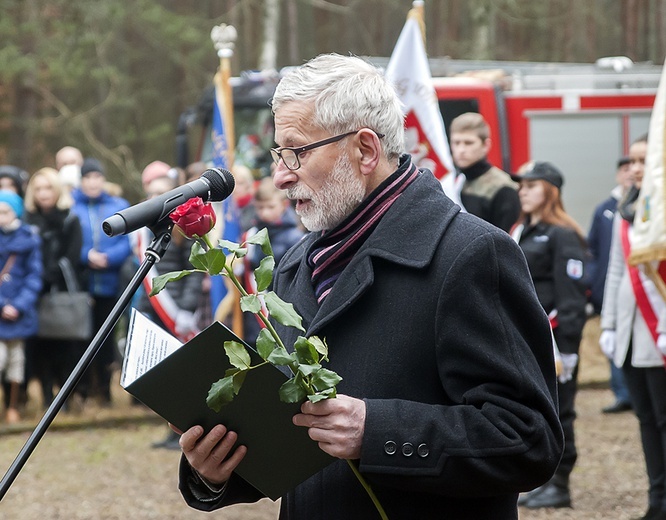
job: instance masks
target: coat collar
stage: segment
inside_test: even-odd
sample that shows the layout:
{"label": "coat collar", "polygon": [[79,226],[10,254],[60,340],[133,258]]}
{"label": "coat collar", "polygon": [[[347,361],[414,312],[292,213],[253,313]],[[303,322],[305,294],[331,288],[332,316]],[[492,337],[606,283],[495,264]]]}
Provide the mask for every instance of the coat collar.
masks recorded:
{"label": "coat collar", "polygon": [[301,241],[279,265],[277,272],[293,282],[287,287],[280,286],[280,297],[289,302],[293,302],[308,327],[307,335],[313,335],[342,312],[372,286],[374,279],[372,257],[380,258],[400,266],[417,269],[425,268],[432,260],[443,234],[460,208],[445,196],[437,179],[428,170],[422,170],[418,178],[407,188],[382,219],[377,228],[350,262],[321,306],[317,305],[310,277],[311,271],[306,262],[306,253],[317,235],[311,234]]}

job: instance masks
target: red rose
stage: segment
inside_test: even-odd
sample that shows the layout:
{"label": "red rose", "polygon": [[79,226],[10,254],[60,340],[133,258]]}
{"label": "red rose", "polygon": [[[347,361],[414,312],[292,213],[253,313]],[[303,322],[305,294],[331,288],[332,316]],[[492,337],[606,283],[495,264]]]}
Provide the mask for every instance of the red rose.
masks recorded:
{"label": "red rose", "polygon": [[196,197],[179,206],[169,215],[172,221],[183,231],[184,235],[190,238],[203,237],[213,228],[216,222],[216,214],[210,204],[204,204],[200,197]]}

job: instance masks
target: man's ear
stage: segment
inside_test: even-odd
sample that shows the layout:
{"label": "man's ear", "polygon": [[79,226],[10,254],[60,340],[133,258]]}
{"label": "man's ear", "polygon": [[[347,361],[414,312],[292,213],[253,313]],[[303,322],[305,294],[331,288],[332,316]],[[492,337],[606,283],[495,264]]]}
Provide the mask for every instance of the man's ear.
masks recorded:
{"label": "man's ear", "polygon": [[380,140],[376,133],[370,129],[364,128],[359,131],[357,135],[357,156],[360,172],[365,175],[372,173],[377,167],[381,159],[382,151]]}

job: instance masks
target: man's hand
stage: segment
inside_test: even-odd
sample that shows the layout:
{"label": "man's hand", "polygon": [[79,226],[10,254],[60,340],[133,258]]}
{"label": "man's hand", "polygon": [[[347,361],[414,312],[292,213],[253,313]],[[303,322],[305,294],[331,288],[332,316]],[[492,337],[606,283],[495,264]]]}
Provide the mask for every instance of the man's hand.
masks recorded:
{"label": "man's hand", "polygon": [[336,398],[323,400],[317,403],[305,402],[301,407],[301,413],[294,416],[293,421],[294,425],[307,427],[310,438],[318,442],[320,448],[327,453],[335,457],[343,459],[360,459],[365,422],[366,410],[365,401],[339,394]]}
{"label": "man's hand", "polygon": [[180,440],[180,445],[184,455],[191,466],[202,477],[214,485],[221,485],[228,481],[232,473],[244,457],[247,451],[246,446],[239,446],[234,452],[233,447],[237,440],[237,434],[228,430],[224,425],[217,425],[205,436],[202,426],[194,426],[182,434]]}

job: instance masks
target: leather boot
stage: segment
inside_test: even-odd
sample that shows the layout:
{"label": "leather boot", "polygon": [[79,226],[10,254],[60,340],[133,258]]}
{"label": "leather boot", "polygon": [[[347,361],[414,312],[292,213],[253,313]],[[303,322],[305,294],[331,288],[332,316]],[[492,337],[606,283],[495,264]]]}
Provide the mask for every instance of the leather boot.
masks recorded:
{"label": "leather boot", "polygon": [[523,505],[529,509],[546,508],[558,508],[571,507],[571,499],[569,489],[568,476],[560,475],[556,474],[548,483],[544,485],[542,490],[537,494],[527,500]]}

